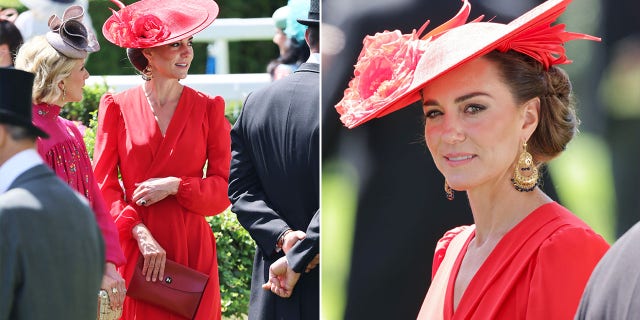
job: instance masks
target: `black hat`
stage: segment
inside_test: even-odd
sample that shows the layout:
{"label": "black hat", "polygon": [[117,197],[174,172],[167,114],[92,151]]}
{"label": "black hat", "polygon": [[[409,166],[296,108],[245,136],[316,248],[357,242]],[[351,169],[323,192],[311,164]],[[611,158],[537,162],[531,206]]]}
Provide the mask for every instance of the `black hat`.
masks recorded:
{"label": "black hat", "polygon": [[32,135],[41,137],[48,138],[47,134],[39,128],[33,125],[32,120],[32,91],[34,78],[34,74],[17,69],[5,68],[0,68],[0,123],[4,123],[23,127],[29,130]]}
{"label": "black hat", "polygon": [[319,25],[319,0],[311,0],[310,2],[310,6],[308,14],[308,19],[297,19],[298,22],[304,25],[311,27],[318,27]]}

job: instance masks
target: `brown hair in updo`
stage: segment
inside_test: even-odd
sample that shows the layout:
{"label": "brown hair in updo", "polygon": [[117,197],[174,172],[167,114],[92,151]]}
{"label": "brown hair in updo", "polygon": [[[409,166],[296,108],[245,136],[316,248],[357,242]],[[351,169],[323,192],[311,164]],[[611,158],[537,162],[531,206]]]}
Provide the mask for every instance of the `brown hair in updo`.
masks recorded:
{"label": "brown hair in updo", "polygon": [[497,51],[491,52],[484,57],[497,64],[504,82],[508,85],[517,103],[521,104],[535,97],[540,97],[540,110],[538,126],[527,143],[527,148],[534,158],[535,162],[539,164],[551,160],[565,150],[566,146],[576,133],[579,123],[576,113],[571,84],[567,74],[560,68],[552,65],[547,71],[540,62],[526,55],[511,50],[504,53]]}
{"label": "brown hair in updo", "polygon": [[140,73],[143,79],[146,81],[150,80],[152,78],[148,75],[147,75],[145,70],[148,65],[148,61],[142,52],[143,49],[131,48],[127,48],[126,53],[127,51],[127,56],[130,62]]}

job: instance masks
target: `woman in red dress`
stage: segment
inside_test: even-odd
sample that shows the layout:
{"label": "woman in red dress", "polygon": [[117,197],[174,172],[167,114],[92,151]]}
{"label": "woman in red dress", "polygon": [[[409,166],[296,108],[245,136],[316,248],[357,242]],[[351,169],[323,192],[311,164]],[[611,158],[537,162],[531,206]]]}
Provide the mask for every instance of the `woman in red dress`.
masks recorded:
{"label": "woman in red dress", "polygon": [[[207,283],[195,319],[220,319],[221,311],[215,238],[205,218],[219,213],[230,205],[227,194],[230,159],[230,126],[224,115],[225,104],[221,96],[212,97],[182,85],[178,80],[186,78],[193,57],[192,36],[210,25],[218,14],[218,8],[215,2],[208,0],[143,0],[125,7],[121,2],[113,1],[121,8],[104,23],[103,33],[110,42],[125,48],[132,65],[141,72],[145,81],[142,85],[117,94],[105,94],[101,99],[94,157],[94,168],[98,183],[115,219],[127,264],[120,270],[128,282],[141,255],[144,259],[142,272],[148,281],[163,281],[165,262],[169,259],[209,275]],[[127,297],[124,303],[123,319],[182,319],[163,308]]]}
{"label": "woman in red dress", "polygon": [[[49,25],[51,29],[46,35],[33,37],[21,47],[16,58],[16,68],[35,73],[33,92],[33,123],[44,130],[49,134],[49,139],[37,138],[38,152],[44,160],[60,178],[88,199],[94,213],[105,243],[105,269],[101,286],[108,294],[113,308],[121,308],[125,292],[125,281],[115,268],[124,265],[125,258],[121,249],[115,224],[106,206],[93,174],[91,161],[86,149],[82,134],[75,123],[59,116],[63,105],[69,102],[76,102],[82,100],[85,81],[89,76],[84,64],[89,53],[99,50],[98,41],[91,41],[91,35],[81,21],[85,10],[80,6],[70,6],[61,17],[52,16]],[[85,38],[70,35],[82,34],[89,35]]]}
{"label": "woman in red dress", "polygon": [[575,39],[600,40],[586,35],[566,32],[563,25],[550,26],[568,5],[569,0],[549,0],[508,24],[476,21],[465,23],[470,10],[470,4],[465,0],[462,10],[452,20],[423,37],[419,36],[422,30],[410,35],[387,32],[368,38],[356,68],[356,77],[345,92],[345,98],[336,106],[345,125],[352,128],[373,118],[381,116],[422,99],[425,125],[424,130],[426,143],[437,167],[444,176],[446,197],[453,198],[455,190],[467,193],[475,224],[450,230],[439,242],[434,256],[433,279],[418,315],[418,319],[572,319],[589,276],[598,261],[609,247],[605,240],[568,210],[552,200],[538,187],[539,167],[561,153],[577,131],[578,124],[568,75],[555,65],[570,62],[565,55],[564,42]]}

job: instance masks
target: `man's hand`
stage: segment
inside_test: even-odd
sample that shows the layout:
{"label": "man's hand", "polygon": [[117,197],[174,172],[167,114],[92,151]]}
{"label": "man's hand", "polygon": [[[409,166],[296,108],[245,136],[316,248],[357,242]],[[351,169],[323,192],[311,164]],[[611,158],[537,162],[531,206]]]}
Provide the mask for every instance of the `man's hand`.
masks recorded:
{"label": "man's hand", "polygon": [[310,263],[306,266],[305,271],[306,274],[316,267],[319,263],[319,254],[317,254]]}
{"label": "man's hand", "polygon": [[283,238],[282,250],[283,250],[285,254],[289,252],[289,251],[298,241],[302,240],[306,237],[306,233],[302,231],[298,230],[294,230],[296,231],[291,231],[286,233]]}
{"label": "man's hand", "polygon": [[262,286],[263,289],[268,290],[281,297],[286,298],[290,297],[295,286],[300,277],[300,273],[297,273],[290,268],[285,255],[274,262],[269,269],[269,281]]}

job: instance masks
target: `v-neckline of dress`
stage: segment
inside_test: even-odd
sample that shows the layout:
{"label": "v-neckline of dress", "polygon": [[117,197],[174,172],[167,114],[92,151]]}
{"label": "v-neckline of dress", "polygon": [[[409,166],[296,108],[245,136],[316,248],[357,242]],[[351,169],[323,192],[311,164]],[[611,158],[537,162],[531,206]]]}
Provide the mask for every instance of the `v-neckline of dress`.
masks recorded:
{"label": "v-neckline of dress", "polygon": [[165,131],[163,132],[159,122],[159,120],[155,113],[148,96],[144,88],[142,88],[142,92],[147,106],[147,111],[149,112],[155,123],[156,128],[160,134],[161,138],[164,139],[172,126],[177,111],[182,101],[184,95],[183,95],[185,87],[183,85],[175,109],[170,118]]}

